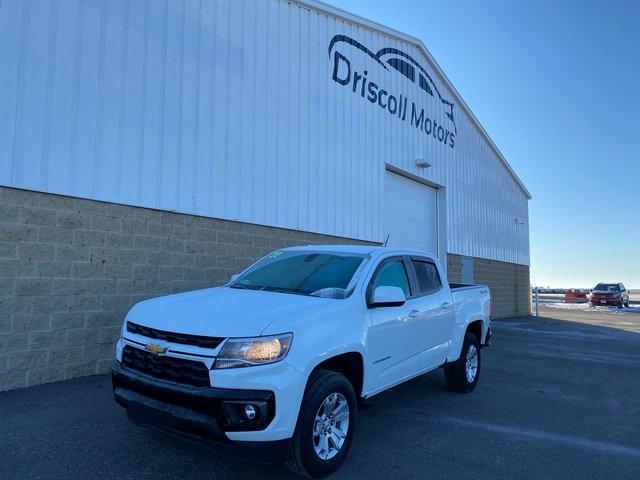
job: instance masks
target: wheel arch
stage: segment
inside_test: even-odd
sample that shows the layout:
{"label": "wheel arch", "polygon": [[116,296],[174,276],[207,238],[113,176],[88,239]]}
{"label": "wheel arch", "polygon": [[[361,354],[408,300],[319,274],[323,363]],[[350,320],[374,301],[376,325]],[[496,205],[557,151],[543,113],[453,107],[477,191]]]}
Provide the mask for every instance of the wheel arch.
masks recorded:
{"label": "wheel arch", "polygon": [[337,372],[345,376],[352,385],[357,397],[361,398],[363,393],[364,379],[364,358],[361,352],[355,350],[351,350],[331,355],[323,359],[312,368],[307,379],[307,384],[314,371],[321,369]]}
{"label": "wheel arch", "polygon": [[482,346],[484,339],[484,320],[481,318],[476,318],[469,321],[466,328],[465,333],[471,333],[475,335],[478,339],[479,342]]}

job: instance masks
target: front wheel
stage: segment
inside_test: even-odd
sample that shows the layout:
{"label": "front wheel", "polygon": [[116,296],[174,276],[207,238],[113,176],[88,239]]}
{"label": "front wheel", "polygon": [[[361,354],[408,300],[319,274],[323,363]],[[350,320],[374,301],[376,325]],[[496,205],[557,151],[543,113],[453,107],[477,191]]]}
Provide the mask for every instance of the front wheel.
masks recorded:
{"label": "front wheel", "polygon": [[481,366],[480,343],[478,338],[474,335],[466,332],[460,358],[452,363],[446,365],[444,370],[446,383],[451,390],[462,393],[467,393],[472,391],[475,387],[478,381]]}
{"label": "front wheel", "polygon": [[321,478],[335,471],[344,460],[352,442],[356,422],[357,402],[355,391],[347,378],[339,373],[325,370],[316,370],[311,376],[303,399],[295,432],[286,463],[287,468],[297,474],[311,478]]}
{"label": "front wheel", "polygon": [[627,299],[627,300],[624,305],[625,305],[626,308],[630,308],[629,299]]}

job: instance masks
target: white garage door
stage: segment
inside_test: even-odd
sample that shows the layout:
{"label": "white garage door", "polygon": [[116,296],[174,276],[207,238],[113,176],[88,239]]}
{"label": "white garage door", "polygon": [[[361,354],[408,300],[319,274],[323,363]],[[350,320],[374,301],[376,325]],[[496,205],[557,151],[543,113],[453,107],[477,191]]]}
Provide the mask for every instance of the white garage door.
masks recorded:
{"label": "white garage door", "polygon": [[386,232],[389,236],[388,245],[407,248],[414,248],[438,254],[437,201],[437,191],[433,188],[389,171],[386,171],[385,184],[385,220]]}

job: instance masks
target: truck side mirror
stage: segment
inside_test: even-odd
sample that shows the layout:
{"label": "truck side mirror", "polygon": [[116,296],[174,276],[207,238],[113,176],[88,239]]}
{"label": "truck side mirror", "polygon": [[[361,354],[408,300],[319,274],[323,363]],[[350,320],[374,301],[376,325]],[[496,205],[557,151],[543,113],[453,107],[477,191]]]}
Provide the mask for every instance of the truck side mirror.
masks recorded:
{"label": "truck side mirror", "polygon": [[378,286],[374,290],[369,303],[369,307],[373,308],[378,307],[388,307],[401,306],[405,304],[406,300],[405,294],[401,288],[394,286]]}

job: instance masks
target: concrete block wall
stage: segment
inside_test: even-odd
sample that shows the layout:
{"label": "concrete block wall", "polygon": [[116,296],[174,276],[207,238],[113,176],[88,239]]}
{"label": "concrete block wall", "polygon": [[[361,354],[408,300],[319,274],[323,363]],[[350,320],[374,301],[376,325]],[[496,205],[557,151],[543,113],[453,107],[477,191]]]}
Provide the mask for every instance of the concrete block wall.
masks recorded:
{"label": "concrete block wall", "polygon": [[[529,266],[484,259],[473,258],[473,277],[474,283],[485,284],[490,287],[492,298],[492,318],[502,318],[529,315],[531,311],[530,288],[530,275]],[[449,281],[454,282],[461,282],[462,257],[454,254],[447,254],[447,266]]]}
{"label": "concrete block wall", "polygon": [[108,372],[113,360],[113,348],[126,312],[137,302],[151,297],[223,284],[232,275],[274,249],[292,245],[331,243],[364,243],[342,238],[87,200],[10,188],[0,187],[0,391],[95,374]]}

